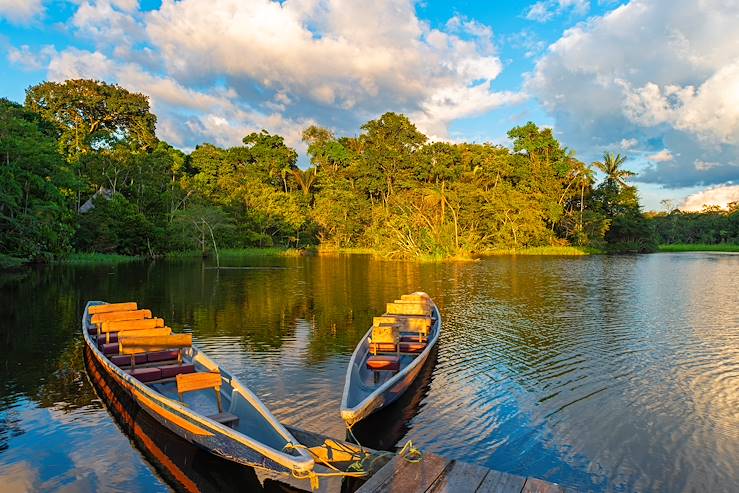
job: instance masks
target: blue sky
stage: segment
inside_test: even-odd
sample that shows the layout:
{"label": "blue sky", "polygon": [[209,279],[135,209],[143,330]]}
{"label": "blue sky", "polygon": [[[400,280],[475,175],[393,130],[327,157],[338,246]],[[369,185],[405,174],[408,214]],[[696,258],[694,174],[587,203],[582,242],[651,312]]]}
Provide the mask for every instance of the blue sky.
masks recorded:
{"label": "blue sky", "polygon": [[186,150],[204,141],[235,146],[246,133],[263,128],[282,135],[300,150],[300,130],[313,123],[331,128],[338,135],[357,135],[360,124],[386,111],[404,112],[432,139],[508,144],[506,131],[529,120],[553,128],[560,141],[588,163],[599,158],[605,150],[628,154],[628,166],[639,174],[636,182],[646,208],[658,210],[662,198],[699,207],[739,199],[739,45],[735,31],[739,8],[735,0],[650,0],[431,1],[287,0],[278,4],[267,0],[158,1],[114,0],[86,1],[0,0],[0,96],[22,102],[25,88],[40,81],[82,77],[102,79],[149,95],[158,120],[158,137]]}

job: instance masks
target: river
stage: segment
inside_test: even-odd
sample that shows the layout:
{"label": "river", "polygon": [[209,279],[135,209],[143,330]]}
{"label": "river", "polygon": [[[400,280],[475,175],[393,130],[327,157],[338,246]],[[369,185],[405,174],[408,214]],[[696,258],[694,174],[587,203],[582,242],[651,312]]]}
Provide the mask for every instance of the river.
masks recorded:
{"label": "river", "polygon": [[[254,390],[282,422],[343,438],[346,433],[338,412],[346,366],[355,345],[387,302],[414,290],[426,290],[439,305],[444,322],[436,360],[407,397],[356,432],[369,445],[390,448],[410,440],[421,449],[519,475],[540,477],[572,488],[596,491],[735,491],[739,480],[739,255],[688,253],[627,256],[557,257],[495,257],[472,263],[426,264],[376,261],[367,256],[265,257],[229,260],[227,269],[216,270],[196,259],[107,265],[42,267],[0,275],[0,342],[0,491],[75,490],[168,491],[174,483],[101,403],[85,371],[79,320],[86,300],[137,301],[161,317],[176,331],[192,332],[196,344]],[[222,490],[229,478],[206,478],[203,489]]]}

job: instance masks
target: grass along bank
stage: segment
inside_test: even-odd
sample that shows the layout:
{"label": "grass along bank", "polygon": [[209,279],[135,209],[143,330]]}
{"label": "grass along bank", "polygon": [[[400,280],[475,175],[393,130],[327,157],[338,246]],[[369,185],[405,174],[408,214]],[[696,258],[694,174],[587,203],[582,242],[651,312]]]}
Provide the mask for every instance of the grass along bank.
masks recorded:
{"label": "grass along bank", "polygon": [[[252,247],[248,248],[239,248],[219,249],[218,253],[221,259],[231,258],[252,257],[294,257],[304,255],[304,250],[300,249],[279,247]],[[194,250],[190,251],[182,251],[168,252],[164,257],[168,259],[180,259],[199,258],[203,257],[203,253],[199,250]],[[209,251],[205,255],[210,258],[215,256],[213,252]]]}
{"label": "grass along bank", "polygon": [[529,256],[581,256],[605,253],[598,249],[590,247],[566,246],[541,246],[539,247],[533,247],[506,249],[497,249],[487,250],[481,253],[482,256],[526,255]]}
{"label": "grass along bank", "polygon": [[144,260],[147,257],[141,256],[133,256],[117,254],[91,253],[80,252],[72,253],[66,256],[55,259],[53,263],[81,265],[90,264],[111,264],[131,262]]}
{"label": "grass along bank", "polygon": [[660,252],[739,252],[739,244],[724,243],[718,244],[687,244],[682,243],[678,244],[667,244],[659,245],[658,250]]}

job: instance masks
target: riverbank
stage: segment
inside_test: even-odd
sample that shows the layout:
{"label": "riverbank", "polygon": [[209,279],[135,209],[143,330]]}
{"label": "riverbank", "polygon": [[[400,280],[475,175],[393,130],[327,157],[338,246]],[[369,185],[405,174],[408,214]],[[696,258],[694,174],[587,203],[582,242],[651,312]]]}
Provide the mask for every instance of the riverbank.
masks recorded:
{"label": "riverbank", "polygon": [[[273,247],[250,247],[248,248],[235,248],[219,250],[218,252],[221,259],[259,256],[262,257],[291,257],[300,256],[305,254],[305,250],[293,248]],[[164,255],[166,259],[179,259],[202,258],[204,254],[200,251],[183,251],[181,252],[170,252]],[[213,252],[208,252],[207,257],[214,257]]]}
{"label": "riverbank", "polygon": [[[341,254],[362,255],[370,255],[382,260],[403,260],[415,262],[467,262],[474,261],[481,257],[494,256],[579,256],[605,253],[594,248],[567,246],[544,246],[513,249],[491,249],[477,254],[448,257],[429,255],[408,259],[397,259],[370,248],[332,248],[310,247],[306,248],[262,247],[236,248],[219,250],[220,259],[231,259],[249,257],[294,257],[308,255],[337,255]],[[54,259],[50,263],[70,265],[115,264],[146,260],[150,257],[100,253],[76,252]],[[202,251],[179,251],[166,253],[161,257],[170,260],[203,258]],[[27,260],[0,254],[0,269],[4,270],[20,267],[29,262]],[[666,245],[666,247],[695,247],[699,245]],[[739,251],[739,245],[729,245],[737,248],[733,250],[713,250],[720,251]],[[702,245],[706,247],[719,247],[727,245]],[[663,251],[700,251],[698,250],[667,250]],[[209,252],[207,256],[212,259],[213,253]]]}
{"label": "riverbank", "polygon": [[493,249],[483,252],[480,256],[504,256],[509,255],[514,256],[518,255],[539,256],[580,256],[601,254],[606,253],[601,250],[590,247],[568,246],[542,246],[540,247],[533,247],[506,249]]}
{"label": "riverbank", "polygon": [[726,243],[720,244],[699,244],[667,244],[659,245],[658,250],[660,252],[735,252],[739,252],[739,244],[730,244]]}

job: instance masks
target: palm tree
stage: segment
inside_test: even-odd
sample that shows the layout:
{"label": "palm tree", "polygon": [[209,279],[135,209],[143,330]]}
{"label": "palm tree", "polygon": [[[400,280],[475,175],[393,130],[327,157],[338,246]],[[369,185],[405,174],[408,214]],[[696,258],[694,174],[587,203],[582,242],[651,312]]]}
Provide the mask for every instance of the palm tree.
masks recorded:
{"label": "palm tree", "polygon": [[592,164],[605,174],[607,180],[617,183],[621,187],[629,187],[625,180],[637,174],[635,173],[621,168],[621,165],[626,161],[627,157],[619,154],[614,155],[612,152],[605,152],[603,155],[603,162],[595,162]]}
{"label": "palm tree", "polygon": [[302,190],[305,197],[307,197],[312,189],[316,183],[317,179],[317,168],[313,167],[306,170],[302,170],[298,168],[291,169],[291,172]]}

